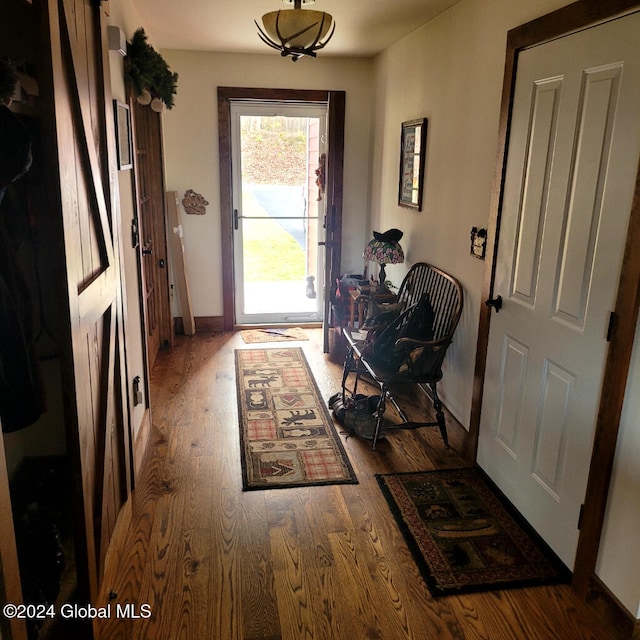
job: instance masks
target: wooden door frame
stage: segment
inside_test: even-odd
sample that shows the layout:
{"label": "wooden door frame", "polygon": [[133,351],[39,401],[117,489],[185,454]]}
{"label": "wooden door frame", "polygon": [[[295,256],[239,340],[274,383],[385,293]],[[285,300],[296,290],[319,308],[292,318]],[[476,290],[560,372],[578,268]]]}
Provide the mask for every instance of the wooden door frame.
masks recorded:
{"label": "wooden door frame", "polygon": [[335,319],[331,317],[334,301],[333,286],[341,271],[343,187],[344,155],[344,145],[346,98],[345,92],[329,92],[328,109],[329,122],[328,126],[329,146],[326,167],[326,179],[325,192],[327,201],[325,246],[326,254],[325,276],[323,285],[325,289],[323,324],[323,350],[326,354],[330,351],[329,336],[330,327]]}
{"label": "wooden door frame", "polygon": [[[156,229],[162,242],[161,247],[154,247],[152,257],[157,276],[156,280],[159,291],[158,299],[160,306],[158,313],[159,349],[171,347],[173,343],[173,334],[169,272],[170,266],[165,176],[164,165],[164,145],[161,115],[151,110],[149,106],[143,106],[136,102],[130,86],[127,90],[131,117],[132,142],[134,157],[132,175],[134,218],[138,234],[137,257],[141,315],[142,321],[144,360],[147,371],[151,370],[152,364],[148,358],[148,311],[144,291],[145,284],[144,279],[145,259],[142,253],[144,242],[142,231],[147,229],[140,213],[140,198],[145,196],[140,191],[140,163],[137,155],[138,143],[142,134],[136,127],[136,110],[147,109],[157,116],[159,140],[157,142],[159,149],[158,156],[161,200],[158,204],[162,215],[162,229]],[[157,260],[163,260],[166,265],[162,268],[157,265]],[[148,383],[145,381],[145,391],[148,397]],[[160,221],[154,220],[154,225]]]}
{"label": "wooden door frame", "polygon": [[[223,307],[223,327],[225,331],[233,330],[235,321],[233,251],[233,214],[232,161],[231,134],[231,118],[230,109],[232,100],[287,101],[329,104],[330,90],[310,90],[228,87],[218,87],[219,166],[220,176],[221,257],[222,263]],[[334,262],[341,256],[342,218],[342,172],[340,172],[339,183],[334,188],[340,192],[340,201],[335,203],[333,219],[334,225],[333,242]],[[344,123],[344,109],[341,118]]]}
{"label": "wooden door frame", "polygon": [[[614,312],[616,321],[606,360],[603,385],[600,400],[583,514],[573,575],[573,587],[581,597],[586,598],[594,576],[616,450],[617,439],[640,304],[640,253],[636,250],[640,240],[640,171],[639,167]],[[509,31],[508,36],[498,138],[498,152],[494,185],[492,189],[488,235],[494,241],[488,244],[481,300],[492,299],[496,267],[511,117],[519,53],[525,49],[640,10],[640,0],[580,0]],[[489,335],[491,309],[482,303],[480,312],[469,439],[465,457],[470,462],[476,462]]]}

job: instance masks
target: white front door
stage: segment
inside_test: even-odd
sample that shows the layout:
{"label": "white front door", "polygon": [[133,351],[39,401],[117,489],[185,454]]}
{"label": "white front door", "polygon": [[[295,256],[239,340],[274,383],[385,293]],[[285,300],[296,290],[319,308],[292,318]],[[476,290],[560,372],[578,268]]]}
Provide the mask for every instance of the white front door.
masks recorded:
{"label": "white front door", "polygon": [[478,463],[568,566],[573,567],[578,538],[578,516],[584,499],[607,346],[607,332],[619,277],[640,151],[640,14],[635,14],[523,51],[519,57],[511,126],[494,290],[503,300],[502,310],[492,316],[477,459]]}
{"label": "white front door", "polygon": [[237,324],[317,322],[322,319],[323,309],[324,251],[320,243],[324,242],[325,194],[317,184],[322,182],[327,105],[304,103],[238,101],[231,104],[234,229],[235,320]]}

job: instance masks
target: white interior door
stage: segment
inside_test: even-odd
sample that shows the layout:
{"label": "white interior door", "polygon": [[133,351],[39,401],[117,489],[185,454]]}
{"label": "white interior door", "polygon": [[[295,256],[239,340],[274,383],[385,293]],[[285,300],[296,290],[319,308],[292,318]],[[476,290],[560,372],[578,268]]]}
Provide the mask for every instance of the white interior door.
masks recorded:
{"label": "white interior door", "polygon": [[327,105],[278,102],[252,103],[238,101],[231,104],[232,139],[232,170],[234,210],[234,280],[235,320],[237,324],[290,323],[316,322],[322,319],[323,307],[325,254],[323,249],[325,201],[317,183],[323,170],[321,159],[324,149]]}
{"label": "white interior door", "polygon": [[477,460],[487,473],[568,566],[573,567],[578,537],[578,519],[586,488],[596,416],[607,349],[607,331],[618,282],[640,150],[640,14],[636,14],[526,50],[519,57],[509,145],[494,292],[503,298],[503,310],[492,315]]}

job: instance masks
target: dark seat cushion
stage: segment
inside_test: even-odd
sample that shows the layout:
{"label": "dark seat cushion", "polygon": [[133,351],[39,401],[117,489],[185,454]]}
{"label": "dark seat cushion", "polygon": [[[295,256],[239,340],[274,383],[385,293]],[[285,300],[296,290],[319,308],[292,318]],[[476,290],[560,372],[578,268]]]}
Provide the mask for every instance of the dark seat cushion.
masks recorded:
{"label": "dark seat cushion", "polygon": [[405,311],[376,338],[371,346],[371,351],[374,358],[383,365],[397,371],[408,356],[409,351],[402,346],[396,346],[396,342],[402,338],[409,338],[425,342],[433,339],[433,327],[435,315],[427,293],[424,293],[418,302]]}

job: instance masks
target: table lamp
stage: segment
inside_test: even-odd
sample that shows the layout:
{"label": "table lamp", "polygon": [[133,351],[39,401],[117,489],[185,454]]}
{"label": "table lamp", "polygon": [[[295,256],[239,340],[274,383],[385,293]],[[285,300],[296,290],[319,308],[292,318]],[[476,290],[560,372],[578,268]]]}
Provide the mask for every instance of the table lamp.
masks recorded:
{"label": "table lamp", "polygon": [[382,234],[374,231],[374,238],[369,241],[363,252],[363,258],[367,261],[372,261],[377,263],[380,267],[379,276],[379,290],[384,290],[384,284],[386,280],[385,266],[388,264],[396,264],[404,262],[404,254],[399,242],[403,234],[399,229],[392,229]]}

